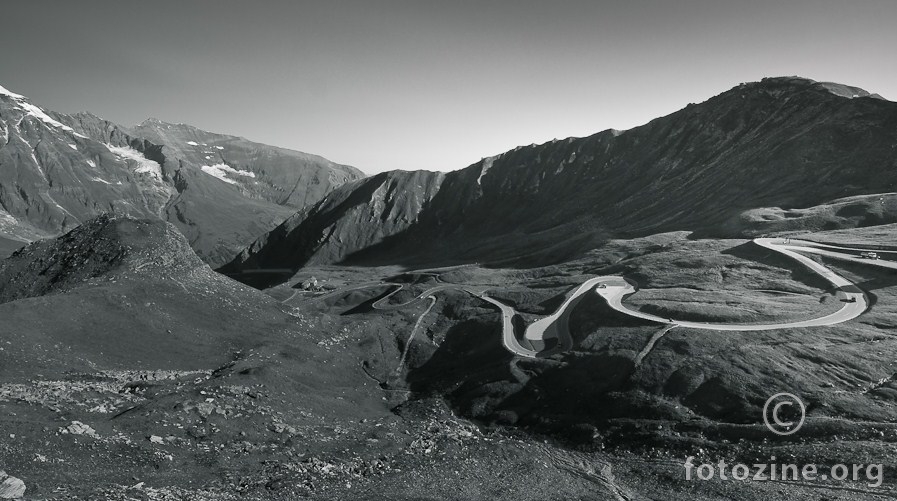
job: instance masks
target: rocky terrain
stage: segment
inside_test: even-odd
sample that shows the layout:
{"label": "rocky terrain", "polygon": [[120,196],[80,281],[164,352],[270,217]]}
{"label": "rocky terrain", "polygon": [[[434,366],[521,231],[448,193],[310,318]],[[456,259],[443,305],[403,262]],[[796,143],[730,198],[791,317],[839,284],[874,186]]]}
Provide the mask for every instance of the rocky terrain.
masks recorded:
{"label": "rocky terrain", "polygon": [[[401,358],[393,329],[404,322],[372,318],[362,324],[341,314],[287,304],[216,274],[195,255],[184,238],[172,225],[155,220],[101,215],[58,238],[31,243],[3,262],[0,303],[0,425],[5,432],[0,448],[0,467],[7,471],[0,493],[40,499],[347,499],[489,497],[509,499],[538,493],[552,499],[555,484],[565,484],[584,493],[594,490],[593,481],[580,476],[585,466],[568,465],[557,445],[540,444],[501,427],[483,427],[455,416],[440,398],[411,398],[411,390],[387,382]],[[508,469],[500,486],[489,487],[492,470]],[[530,458],[547,452],[545,462],[534,466]],[[23,279],[29,276],[41,277],[33,284]]]}
{"label": "rocky terrain", "polygon": [[[488,261],[517,266],[545,265],[576,257],[612,238],[629,238],[677,230],[694,231],[703,236],[752,236],[760,232],[797,229],[795,225],[772,224],[773,219],[790,219],[804,209],[848,197],[894,191],[897,174],[894,155],[897,138],[897,104],[858,89],[797,78],[772,78],[744,84],[705,101],[625,132],[609,130],[584,138],[570,138],[516,149],[448,174],[419,172],[409,184],[409,173],[393,172],[342,187],[333,196],[297,214],[261,238],[223,269],[229,272],[257,268],[293,268],[316,263],[421,264]],[[866,224],[866,211],[854,203],[851,217],[829,217],[824,230]],[[868,217],[890,219],[893,213],[875,207]],[[789,212],[787,216],[761,215],[758,210]],[[806,224],[802,229],[824,228]]]}
{"label": "rocky terrain", "polygon": [[[448,174],[393,171],[362,179],[331,178],[328,186],[261,167],[315,160],[285,152],[267,153],[241,140],[151,120],[129,131],[87,115],[23,119],[21,128],[49,127],[97,152],[96,165],[125,165],[136,193],[159,193],[104,215],[33,209],[44,218],[0,217],[10,241],[29,241],[0,264],[0,497],[47,499],[554,499],[637,500],[889,499],[895,497],[897,275],[894,254],[897,106],[854,87],[780,77],[744,85],[635,129],[523,147]],[[216,234],[190,211],[223,202],[218,188],[239,192],[254,203],[302,207],[216,272],[207,237]],[[884,479],[878,487],[866,481],[687,481],[683,467],[686,457],[701,462],[769,462],[773,456],[795,464],[883,463]],[[614,276],[638,288],[622,300],[630,311],[656,316],[652,321],[613,309],[598,288],[584,290],[550,337],[527,340],[527,328],[558,312],[586,279]],[[774,436],[763,424],[764,403],[778,391],[802,396],[808,419],[793,436]],[[809,253],[809,267],[750,239],[769,234],[848,246],[851,258]],[[785,323],[827,317],[852,304],[864,308],[846,322],[757,330],[712,330],[700,325]],[[203,169],[203,161],[221,158],[230,169]],[[834,286],[823,274],[846,277],[850,286]],[[860,258],[865,249],[878,249],[882,259]],[[845,287],[865,301],[848,303]]]}
{"label": "rocky terrain", "polygon": [[[532,456],[550,468],[560,464],[579,465],[578,473],[593,472],[590,487],[564,486],[556,499],[814,499],[885,499],[894,494],[891,480],[880,490],[856,483],[817,485],[810,483],[696,483],[683,481],[682,463],[688,455],[713,461],[753,463],[774,456],[800,463],[892,461],[897,428],[892,398],[894,365],[893,319],[897,302],[897,281],[893,272],[826,259],[825,264],[859,283],[875,302],[859,319],[835,326],[750,332],[718,332],[660,325],[627,317],[609,309],[597,295],[589,295],[575,307],[569,321],[574,349],[545,358],[517,358],[502,346],[499,310],[476,297],[451,288],[432,293],[433,301],[413,300],[425,291],[455,283],[481,288],[518,311],[518,329],[550,313],[583,278],[618,273],[639,284],[639,292],[626,300],[630,307],[679,319],[742,323],[797,320],[830,314],[843,305],[820,277],[743,239],[694,239],[690,233],[678,232],[612,241],[578,259],[555,265],[523,269],[458,266],[407,271],[400,267],[307,266],[286,283],[265,291],[303,315],[339,315],[349,323],[349,334],[334,337],[331,350],[360,339],[350,333],[376,327],[395,334],[391,342],[404,354],[392,368],[379,359],[367,362],[372,375],[413,402],[445,401],[455,414],[488,429],[524,432],[519,438],[531,444],[547,439],[551,447]],[[762,424],[762,407],[770,394],[791,391],[807,401],[809,418],[798,437],[774,437]],[[826,242],[833,233],[847,240],[851,232],[870,233],[865,229],[804,234],[800,236]],[[382,301],[393,287],[354,288],[378,282],[404,284],[406,289]],[[322,286],[319,292],[302,288],[312,275]],[[383,484],[384,492],[395,492],[393,484]]]}
{"label": "rocky terrain", "polygon": [[[0,452],[2,463],[23,477],[34,495],[58,495],[57,487],[88,493],[90,483],[133,485],[132,476],[196,475],[192,481],[207,479],[224,446],[212,437],[224,437],[235,455],[268,454],[295,435],[326,427],[331,441],[341,423],[390,416],[381,395],[369,389],[374,384],[359,370],[344,370],[361,364],[320,348],[310,320],[301,319],[269,297],[216,274],[195,255],[184,238],[172,225],[156,220],[100,216],[59,238],[32,243],[2,263],[2,349],[0,353],[0,400],[3,428],[12,434]],[[76,464],[83,474],[75,487],[68,480]]]}
{"label": "rocky terrain", "polygon": [[[684,232],[613,241],[576,261],[526,270],[462,266],[408,272],[399,267],[310,266],[285,284],[261,293],[215,273],[195,255],[185,239],[172,225],[156,220],[101,215],[58,238],[32,243],[0,263],[0,340],[0,422],[6,438],[0,446],[5,491],[39,499],[619,499],[816,499],[823,492],[835,499],[874,499],[878,492],[863,484],[695,483],[682,480],[682,462],[686,456],[747,462],[775,455],[805,462],[892,460],[897,431],[891,404],[891,320],[896,297],[893,277],[860,266],[845,270],[876,295],[878,303],[857,323],[824,329],[724,334],[676,329],[650,344],[659,327],[618,316],[595,298],[582,301],[571,318],[575,350],[544,359],[522,359],[509,354],[500,344],[498,310],[462,291],[437,292],[432,305],[412,298],[434,285],[456,283],[486,287],[495,297],[514,303],[526,322],[547,314],[582,276],[619,272],[640,281],[643,305],[663,304],[675,315],[691,309],[710,319],[749,320],[822,314],[836,307],[817,277],[755,250],[745,240],[692,240]],[[770,440],[757,411],[769,389],[798,391],[813,406],[806,432],[796,439]],[[407,284],[410,289],[377,308],[370,307],[391,288],[352,289],[355,285],[379,281]],[[712,308],[711,291],[723,299],[727,308]]]}
{"label": "rocky terrain", "polygon": [[302,264],[324,264],[343,260],[363,242],[381,242],[394,235],[401,234],[417,223],[421,213],[437,194],[447,176],[443,173],[394,171],[380,174],[338,188],[318,203],[296,214],[245,249],[235,261],[222,268],[223,272],[238,272],[245,268],[293,268]]}
{"label": "rocky terrain", "polygon": [[130,129],[86,113],[67,115],[43,110],[24,97],[0,87],[0,251],[10,251],[25,242],[59,234],[100,213],[111,212],[142,217],[157,217],[173,223],[187,238],[200,256],[213,265],[223,264],[259,236],[276,226],[292,213],[320,199],[335,187],[364,176],[355,168],[336,164],[320,157],[256,143],[237,137],[211,133],[185,125],[149,120]]}

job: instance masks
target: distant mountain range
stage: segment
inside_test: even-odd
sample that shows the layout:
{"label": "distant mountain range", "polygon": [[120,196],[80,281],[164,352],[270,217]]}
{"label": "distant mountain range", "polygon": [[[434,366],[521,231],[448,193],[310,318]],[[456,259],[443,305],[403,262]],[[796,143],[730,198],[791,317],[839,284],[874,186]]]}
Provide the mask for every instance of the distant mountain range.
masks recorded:
{"label": "distant mountain range", "polygon": [[358,169],[334,163],[318,156],[255,143],[239,137],[211,133],[183,124],[169,124],[153,118],[133,127],[124,127],[88,113],[69,115],[44,110],[24,97],[0,87],[0,252],[5,254],[31,240],[57,235],[98,214],[108,212],[144,217],[151,216],[171,222],[183,233],[199,256],[213,266],[225,263],[248,244],[298,210],[318,201],[339,185],[365,177]]}
{"label": "distant mountain range", "polygon": [[[0,326],[0,459],[0,497],[95,499],[815,499],[823,489],[864,499],[895,486],[862,482],[682,482],[680,458],[762,457],[818,458],[826,464],[868,463],[873,451],[892,465],[897,303],[893,240],[897,217],[897,105],[856,88],[795,78],[776,78],[744,85],[634,129],[521,147],[452,173],[393,171],[369,177],[321,158],[153,119],[127,129],[89,114],[58,115],[0,87],[0,254]],[[771,392],[789,392],[811,411],[801,435],[779,441],[762,423]],[[729,238],[862,226],[866,229],[814,233],[811,240],[844,245],[762,245]],[[772,248],[818,256],[812,271]],[[267,283],[307,265],[285,283],[262,291],[246,285]],[[314,266],[332,263],[390,266]]]}
{"label": "distant mountain range", "polygon": [[487,262],[509,266],[532,266],[560,262],[601,245],[610,238],[629,238],[677,230],[691,230],[698,236],[733,237],[799,229],[831,229],[897,221],[897,215],[867,200],[852,203],[853,210],[801,210],[847,197],[897,191],[897,104],[858,88],[786,76],[743,84],[701,103],[624,132],[609,130],[584,138],[571,138],[517,148],[451,173],[394,171],[347,183],[291,217],[249,247],[221,270],[232,273],[259,268],[298,268],[310,264],[334,263],[401,264]]}
{"label": "distant mountain range", "polygon": [[584,138],[571,138],[517,148],[451,173],[393,171],[366,178],[359,170],[317,156],[255,143],[238,137],[207,132],[191,126],[150,119],[134,127],[124,127],[87,113],[67,115],[41,109],[24,97],[0,87],[0,253],[7,254],[27,241],[57,235],[102,212],[159,218],[174,224],[204,261],[230,274],[257,268],[296,269],[306,265],[344,262],[375,264],[486,262],[511,266],[529,266],[565,261],[614,238],[636,237],[665,231],[690,230],[701,236],[752,236],[769,232],[842,228],[897,221],[897,216],[870,196],[897,189],[897,104],[858,88],[785,76],[742,85],[627,132],[609,130]]}

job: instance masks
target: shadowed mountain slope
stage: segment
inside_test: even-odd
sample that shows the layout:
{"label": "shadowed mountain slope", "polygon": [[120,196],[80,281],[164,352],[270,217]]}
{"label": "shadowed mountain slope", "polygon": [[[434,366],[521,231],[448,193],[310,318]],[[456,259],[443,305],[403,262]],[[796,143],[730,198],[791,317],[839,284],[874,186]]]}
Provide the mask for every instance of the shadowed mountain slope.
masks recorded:
{"label": "shadowed mountain slope", "polygon": [[[137,219],[125,216],[100,215],[62,236],[31,243],[0,263],[0,314],[4,320],[0,334],[8,343],[0,354],[0,376],[7,382],[40,374],[46,377],[105,369],[151,370],[211,370],[238,359],[245,366],[266,367],[250,373],[256,382],[281,377],[282,382],[295,379],[304,387],[293,397],[320,405],[321,412],[347,412],[348,407],[328,401],[336,394],[327,389],[333,386],[362,391],[367,381],[363,373],[335,374],[320,359],[333,356],[319,347],[313,328],[307,322],[290,315],[288,309],[266,295],[217,274],[197,257],[184,237],[170,224],[154,219]],[[356,402],[369,401],[379,408],[379,397],[360,396]],[[280,368],[281,356],[294,359],[289,370]],[[353,360],[345,360],[344,368],[359,363]]]}
{"label": "shadowed mountain slope", "polygon": [[[184,236],[171,224],[156,219],[101,215],[59,237],[34,242],[0,263],[0,404],[2,429],[15,431],[21,442],[5,442],[0,453],[7,468],[14,468],[35,495],[55,496],[52,486],[78,484],[78,490],[132,482],[132,476],[152,475],[155,480],[184,485],[227,476],[225,472],[257,468],[265,456],[292,451],[292,436],[323,423],[333,426],[390,416],[377,386],[359,368],[363,362],[357,352],[334,352],[321,345],[328,337],[318,319],[296,317],[287,307],[260,292],[217,274],[195,255]],[[148,433],[170,437],[160,464],[160,445],[148,440]],[[235,455],[221,453],[225,448],[242,447],[246,440],[255,445]],[[59,459],[47,464],[32,460],[36,451]],[[72,471],[57,464],[77,465],[76,482]],[[109,499],[106,495],[94,494],[83,497]]]}
{"label": "shadowed mountain slope", "polygon": [[297,214],[242,253],[222,271],[235,273],[252,268],[298,268],[309,263],[440,263],[486,261],[521,267],[562,261],[599,246],[610,237],[627,238],[687,229],[703,236],[741,236],[757,225],[739,225],[741,213],[764,207],[810,207],[844,197],[893,191],[897,183],[897,104],[855,88],[792,77],[743,84],[706,101],[624,132],[608,130],[585,138],[572,138],[518,148],[448,174],[420,172],[411,183],[406,172],[394,172],[343,186],[327,199]]}

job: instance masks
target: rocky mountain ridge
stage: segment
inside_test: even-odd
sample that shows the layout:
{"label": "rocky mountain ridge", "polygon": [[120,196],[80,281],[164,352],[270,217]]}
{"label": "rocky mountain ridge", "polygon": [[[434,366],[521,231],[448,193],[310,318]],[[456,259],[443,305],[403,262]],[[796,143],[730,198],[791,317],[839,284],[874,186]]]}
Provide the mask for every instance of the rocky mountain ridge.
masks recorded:
{"label": "rocky mountain ridge", "polygon": [[223,263],[253,240],[297,210],[317,200],[340,184],[364,177],[361,172],[314,155],[258,144],[239,137],[211,133],[186,125],[149,120],[129,129],[86,112],[70,115],[43,110],[19,94],[0,88],[0,237],[4,248],[14,248],[26,242],[59,234],[100,213],[110,212],[141,217],[157,217],[173,223],[188,239],[199,255],[213,266]]}
{"label": "rocky mountain ridge", "polygon": [[21,248],[8,258],[0,261],[0,303],[63,292],[72,287],[80,287],[98,277],[108,281],[127,275],[144,274],[155,278],[185,276],[193,270],[207,267],[193,252],[186,240],[172,225],[152,219],[138,219],[106,213],[87,221],[60,237],[38,240]]}
{"label": "rocky mountain ridge", "polygon": [[632,238],[661,232],[685,230],[711,236],[746,236],[751,230],[740,215],[761,207],[796,208],[810,207],[845,197],[893,191],[897,185],[897,104],[856,88],[786,76],[743,84],[712,98],[627,131],[608,130],[585,138],[571,138],[517,148],[448,174],[417,172],[413,185],[407,182],[408,173],[392,172],[341,187],[328,198],[299,213],[249,247],[223,270],[233,273],[252,268],[298,268],[309,263],[357,262],[361,263],[492,262],[519,267],[559,262],[601,245],[609,238]]}

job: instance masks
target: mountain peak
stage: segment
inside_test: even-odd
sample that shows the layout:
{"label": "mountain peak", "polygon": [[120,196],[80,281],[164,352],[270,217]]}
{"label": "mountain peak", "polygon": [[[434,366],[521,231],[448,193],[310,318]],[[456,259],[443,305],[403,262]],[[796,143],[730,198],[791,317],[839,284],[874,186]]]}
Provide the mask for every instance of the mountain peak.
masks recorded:
{"label": "mountain peak", "polygon": [[15,99],[28,99],[23,96],[24,95],[17,94],[9,90],[2,86],[0,86],[0,95],[2,95]]}
{"label": "mountain peak", "polygon": [[798,76],[783,76],[779,77],[770,77],[764,78],[759,82],[752,84],[742,84],[742,86],[747,85],[755,85],[763,88],[778,87],[786,86],[791,87],[808,89],[813,88],[825,91],[836,96],[850,99],[864,97],[869,97],[877,99],[886,100],[881,96],[867,91],[861,88],[835,82],[829,82],[817,81],[809,78]]}
{"label": "mountain peak", "polygon": [[177,127],[182,129],[195,130],[201,130],[196,127],[189,124],[184,123],[180,123],[170,122],[154,117],[150,117],[137,124],[136,124],[135,128],[146,127],[159,127],[163,126],[170,127]]}
{"label": "mountain peak", "polygon": [[[897,134],[892,125],[897,114],[897,103],[868,98],[869,93],[857,88],[796,77],[778,77],[740,85],[713,98],[619,134],[611,130],[580,139],[554,141],[519,148],[438,178],[433,174],[405,180],[393,173],[388,184],[378,175],[369,180],[343,186],[322,203],[300,213],[264,237],[226,267],[225,272],[259,268],[297,269],[304,266],[336,263],[419,266],[450,265],[466,261],[525,267],[544,266],[580,256],[614,238],[633,238],[680,230],[722,237],[752,235],[756,229],[740,215],[757,207],[813,207],[841,197],[877,193],[897,182],[891,145],[897,144]],[[834,226],[852,224],[843,217]]]}
{"label": "mountain peak", "polygon": [[150,117],[137,124],[137,126],[156,125],[165,124],[168,122],[165,122],[160,119],[154,117]]}
{"label": "mountain peak", "polygon": [[315,203],[339,185],[363,177],[361,172],[317,156],[253,142],[233,136],[211,133],[183,124],[169,124],[153,116],[134,128],[123,127],[89,112],[65,114],[46,109],[5,88],[0,88],[0,163],[4,168],[0,174],[0,257],[15,249],[19,243],[57,234],[104,211],[143,217],[159,217],[173,223],[201,257],[216,265],[224,264],[266,230],[274,228],[297,210]]}
{"label": "mountain peak", "polygon": [[10,91],[4,87],[0,86],[0,95],[8,98],[13,101],[6,106],[11,106],[11,109],[18,110],[17,113],[24,113],[24,115],[30,116],[42,122],[48,127],[62,130],[84,139],[84,136],[76,132],[70,127],[60,122],[51,116],[43,109],[31,103],[27,97]]}
{"label": "mountain peak", "polygon": [[869,97],[877,99],[885,100],[883,97],[877,94],[871,93],[861,88],[846,85],[833,82],[818,82],[817,85],[827,90],[834,95],[851,99],[861,97]]}
{"label": "mountain peak", "polygon": [[99,116],[92,112],[88,111],[80,111],[78,112],[73,113],[69,116],[76,117],[88,117],[96,119],[103,120],[102,117]]}

